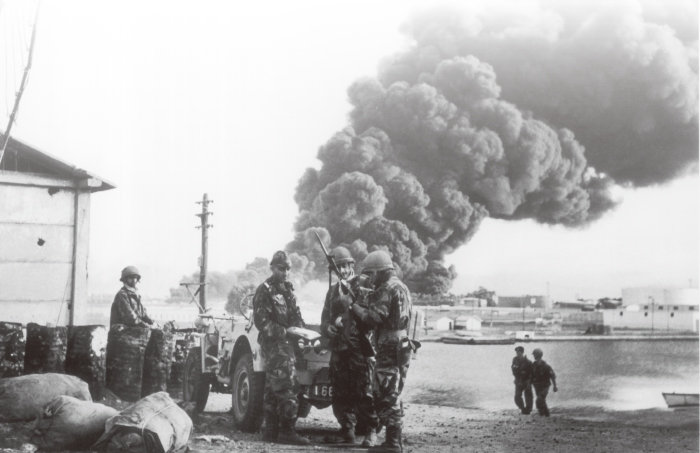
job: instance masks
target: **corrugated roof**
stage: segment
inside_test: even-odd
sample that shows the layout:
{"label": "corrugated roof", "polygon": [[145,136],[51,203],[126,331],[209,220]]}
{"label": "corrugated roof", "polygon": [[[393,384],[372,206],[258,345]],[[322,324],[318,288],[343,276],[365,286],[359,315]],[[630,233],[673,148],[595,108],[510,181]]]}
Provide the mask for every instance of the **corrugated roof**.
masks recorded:
{"label": "corrugated roof", "polygon": [[89,190],[94,192],[112,189],[116,187],[114,184],[92,173],[68,163],[60,159],[14,138],[10,137],[6,152],[4,156],[3,161],[0,165],[0,170],[5,170],[23,172],[39,173],[56,176],[68,179],[79,180],[89,179],[96,180],[99,184],[90,185]]}

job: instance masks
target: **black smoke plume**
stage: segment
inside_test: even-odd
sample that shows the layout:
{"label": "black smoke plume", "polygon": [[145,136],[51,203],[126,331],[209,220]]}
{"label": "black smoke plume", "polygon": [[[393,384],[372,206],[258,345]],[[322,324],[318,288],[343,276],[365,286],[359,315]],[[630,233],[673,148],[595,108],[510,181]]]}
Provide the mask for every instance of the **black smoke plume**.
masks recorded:
{"label": "black smoke plume", "polygon": [[297,234],[289,249],[308,259],[305,268],[326,269],[312,231],[319,231],[327,244],[348,246],[358,260],[374,249],[387,249],[413,291],[439,293],[448,290],[456,273],[442,264],[443,257],[471,239],[485,215],[505,219],[533,219],[542,223],[576,227],[591,223],[616,205],[609,192],[614,183],[643,185],[666,181],[697,162],[697,27],[693,43],[686,42],[666,24],[656,23],[626,2],[627,8],[588,9],[581,3],[578,11],[559,12],[543,7],[544,24],[533,24],[515,16],[469,17],[468,21],[452,10],[423,14],[405,27],[415,43],[406,51],[385,61],[377,77],[357,81],[348,90],[351,107],[348,126],[334,135],[319,151],[320,169],[309,168],[299,182],[295,197],[300,212],[295,227]]}

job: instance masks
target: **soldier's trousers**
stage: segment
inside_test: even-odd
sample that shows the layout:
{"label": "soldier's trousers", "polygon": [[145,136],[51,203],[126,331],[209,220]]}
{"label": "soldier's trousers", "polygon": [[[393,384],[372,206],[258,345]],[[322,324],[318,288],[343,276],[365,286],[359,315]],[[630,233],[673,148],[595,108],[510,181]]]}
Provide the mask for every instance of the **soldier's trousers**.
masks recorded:
{"label": "soldier's trousers", "polygon": [[[517,380],[515,382],[515,391],[514,400],[517,407],[524,413],[528,414],[531,412],[533,405],[533,397],[532,388],[531,384],[529,380],[525,381]],[[523,393],[525,396],[525,402],[523,402]]]}
{"label": "soldier's trousers", "polygon": [[377,361],[373,384],[374,400],[375,406],[380,423],[388,428],[395,428],[402,429],[403,408],[400,397],[405,383],[410,362],[411,352],[410,348],[400,349],[398,345],[392,344],[385,344],[378,347]]}
{"label": "soldier's trousers", "polygon": [[360,351],[348,350],[332,352],[330,364],[330,377],[333,388],[333,399],[332,406],[335,417],[343,429],[351,431],[357,426],[361,429],[360,434],[365,435],[378,426],[378,420],[373,401],[372,388],[372,378],[374,370],[374,359],[363,356]]}
{"label": "soldier's trousers", "polygon": [[280,426],[292,426],[296,420],[298,413],[298,387],[295,376],[295,357],[293,347],[285,342],[265,344],[261,349],[265,365],[264,413],[267,420],[278,420]]}
{"label": "soldier's trousers", "polygon": [[550,386],[548,385],[541,386],[535,385],[536,399],[536,406],[539,414],[545,416],[549,416],[550,414],[546,401]]}

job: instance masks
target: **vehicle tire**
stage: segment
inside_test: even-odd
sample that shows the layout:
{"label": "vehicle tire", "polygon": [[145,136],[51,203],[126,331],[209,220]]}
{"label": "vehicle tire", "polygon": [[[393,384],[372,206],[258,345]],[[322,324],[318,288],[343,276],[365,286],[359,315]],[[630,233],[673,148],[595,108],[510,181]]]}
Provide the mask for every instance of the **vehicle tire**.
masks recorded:
{"label": "vehicle tire", "polygon": [[231,376],[232,402],[232,412],[234,424],[240,430],[246,432],[257,432],[260,428],[263,418],[263,407],[264,385],[265,374],[261,372],[255,372],[253,366],[252,353],[246,353],[241,356],[236,363]]}
{"label": "vehicle tire", "polygon": [[183,400],[187,402],[195,402],[195,412],[199,413],[203,411],[207,402],[210,390],[210,381],[209,377],[201,372],[201,355],[200,348],[191,348],[188,352],[185,362],[182,380],[182,384]]}

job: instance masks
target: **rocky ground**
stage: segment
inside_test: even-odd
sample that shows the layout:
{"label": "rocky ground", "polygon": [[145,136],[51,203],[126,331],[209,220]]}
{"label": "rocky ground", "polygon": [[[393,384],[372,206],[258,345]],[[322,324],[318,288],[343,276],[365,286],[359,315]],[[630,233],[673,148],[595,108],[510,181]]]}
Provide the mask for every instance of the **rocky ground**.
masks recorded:
{"label": "rocky ground", "polygon": [[[698,409],[682,410],[658,410],[619,412],[603,412],[597,409],[562,411],[553,408],[551,417],[546,418],[536,415],[524,416],[515,411],[490,412],[478,409],[464,409],[416,404],[405,404],[404,449],[408,452],[525,452],[529,451],[568,452],[699,452]],[[260,434],[243,433],[232,428],[232,422],[225,405],[229,398],[224,395],[214,395],[214,400],[207,406],[207,411],[194,419],[195,428],[189,443],[191,451],[206,453],[221,453],[235,451],[268,452],[313,451],[325,452],[364,451],[358,446],[329,444],[328,439],[336,429],[331,409],[313,410],[308,418],[298,421],[298,431],[312,439],[313,445],[309,447],[285,446],[262,442]],[[10,453],[9,449],[16,451],[26,444],[31,432],[31,423],[0,423],[0,453]],[[32,449],[25,445],[25,452]]]}

